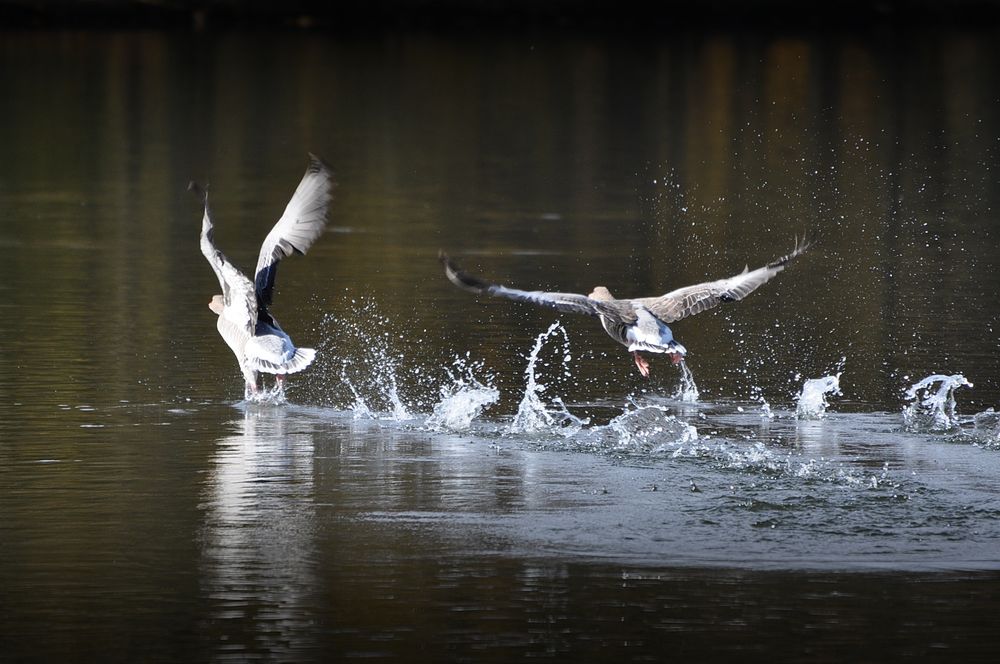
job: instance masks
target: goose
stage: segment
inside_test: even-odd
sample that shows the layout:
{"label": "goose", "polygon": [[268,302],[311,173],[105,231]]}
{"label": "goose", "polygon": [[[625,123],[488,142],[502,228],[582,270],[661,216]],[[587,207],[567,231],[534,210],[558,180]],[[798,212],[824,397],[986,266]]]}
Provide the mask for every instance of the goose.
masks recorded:
{"label": "goose", "polygon": [[315,349],[297,347],[269,310],[272,303],[277,266],[281,259],[296,253],[305,254],[323,231],[334,184],[330,168],[317,156],[310,154],[308,168],[281,216],[262,243],[252,281],[229,261],[215,245],[213,224],[206,190],[193,182],[188,187],[203,200],[203,215],[200,242],[201,251],[217,276],[222,293],[211,297],[209,307],[217,316],[217,330],[235,355],[245,380],[245,397],[249,398],[257,393],[258,372],[274,374],[278,385],[284,385],[284,376],[304,370],[315,359]]}
{"label": "goose", "polygon": [[562,312],[583,314],[598,318],[605,332],[628,349],[641,375],[648,379],[650,371],[649,361],[639,352],[664,353],[678,365],[687,354],[687,349],[675,339],[669,324],[713,308],[722,303],[740,301],[779,273],[793,260],[808,250],[814,240],[804,236],[801,242],[796,238],[791,252],[753,271],[747,267],[740,273],[731,277],[680,288],[656,297],[618,299],[604,286],[596,286],[589,295],[539,291],[527,291],[491,283],[462,271],[443,250],[438,254],[447,278],[455,285],[470,292],[495,296],[551,308]]}

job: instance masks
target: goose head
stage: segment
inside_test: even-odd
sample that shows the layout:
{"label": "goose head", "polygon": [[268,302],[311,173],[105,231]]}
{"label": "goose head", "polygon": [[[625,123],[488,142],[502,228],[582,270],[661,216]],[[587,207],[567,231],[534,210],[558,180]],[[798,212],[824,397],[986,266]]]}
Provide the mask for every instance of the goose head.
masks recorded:
{"label": "goose head", "polygon": [[596,286],[589,295],[588,297],[594,300],[603,301],[613,301],[614,298],[608,289],[603,286]]}

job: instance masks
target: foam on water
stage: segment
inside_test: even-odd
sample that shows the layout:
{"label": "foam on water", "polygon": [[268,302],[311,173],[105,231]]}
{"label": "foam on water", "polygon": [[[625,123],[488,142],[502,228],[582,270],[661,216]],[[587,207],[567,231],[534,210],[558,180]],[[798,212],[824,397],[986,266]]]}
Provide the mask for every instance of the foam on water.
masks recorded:
{"label": "foam on water", "polygon": [[804,382],[802,390],[796,399],[797,403],[796,414],[797,418],[807,420],[821,419],[825,417],[829,404],[826,394],[838,395],[842,394],[839,383],[841,373],[836,374],[815,379],[808,379]]}
{"label": "foam on water", "polygon": [[552,397],[547,404],[542,395],[547,391],[547,386],[537,380],[536,370],[540,354],[545,347],[548,340],[562,338],[561,357],[558,365],[565,375],[569,375],[569,363],[572,357],[570,352],[568,335],[560,322],[556,321],[544,332],[536,338],[534,345],[527,358],[528,362],[524,372],[526,381],[525,390],[513,420],[505,432],[511,434],[530,433],[557,430],[564,435],[572,435],[588,422],[570,414],[560,397]]}
{"label": "foam on water", "polygon": [[905,394],[905,398],[913,403],[904,407],[902,412],[905,426],[908,430],[918,432],[945,432],[957,429],[960,423],[956,413],[955,390],[961,387],[974,387],[962,374],[949,375],[933,374],[912,385]]}

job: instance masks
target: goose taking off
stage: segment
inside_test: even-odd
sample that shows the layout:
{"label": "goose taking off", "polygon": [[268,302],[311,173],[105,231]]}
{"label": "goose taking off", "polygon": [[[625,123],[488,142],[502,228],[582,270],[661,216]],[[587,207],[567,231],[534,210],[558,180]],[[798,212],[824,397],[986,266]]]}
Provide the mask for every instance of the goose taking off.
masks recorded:
{"label": "goose taking off", "polygon": [[598,317],[607,334],[629,349],[642,376],[649,377],[649,363],[639,351],[668,354],[675,365],[682,361],[687,351],[674,337],[668,324],[712,308],[721,303],[741,300],[783,270],[788,263],[806,251],[813,242],[804,237],[800,243],[797,238],[793,251],[753,271],[745,268],[743,272],[732,277],[681,288],[657,297],[617,299],[603,286],[596,286],[588,296],[580,294],[521,290],[490,283],[461,271],[442,250],[439,256],[448,279],[458,287],[476,293],[482,293],[552,308],[562,312],[585,314]]}
{"label": "goose taking off", "polygon": [[333,183],[331,169],[319,158],[312,154],[306,172],[281,216],[263,242],[252,281],[240,271],[216,248],[207,192],[192,181],[188,188],[202,197],[204,209],[200,242],[201,251],[217,275],[222,292],[211,299],[208,307],[218,316],[217,329],[236,357],[245,380],[245,397],[257,393],[257,372],[273,373],[280,385],[285,375],[303,370],[314,360],[316,350],[296,347],[269,310],[272,300],[277,266],[281,259],[294,253],[305,254],[325,228],[327,211],[332,195]]}

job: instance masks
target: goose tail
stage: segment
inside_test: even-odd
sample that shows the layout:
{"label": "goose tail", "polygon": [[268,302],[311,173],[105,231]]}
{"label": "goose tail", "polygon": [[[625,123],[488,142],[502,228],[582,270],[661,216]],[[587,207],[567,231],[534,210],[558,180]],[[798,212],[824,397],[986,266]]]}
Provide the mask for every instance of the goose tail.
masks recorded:
{"label": "goose tail", "polygon": [[316,350],[309,348],[296,348],[294,354],[288,359],[280,363],[273,362],[260,358],[251,358],[248,363],[253,370],[266,373],[282,375],[290,374],[300,372],[309,366],[315,358]]}

